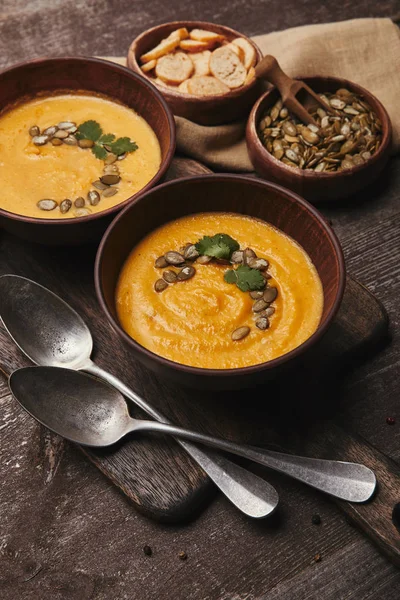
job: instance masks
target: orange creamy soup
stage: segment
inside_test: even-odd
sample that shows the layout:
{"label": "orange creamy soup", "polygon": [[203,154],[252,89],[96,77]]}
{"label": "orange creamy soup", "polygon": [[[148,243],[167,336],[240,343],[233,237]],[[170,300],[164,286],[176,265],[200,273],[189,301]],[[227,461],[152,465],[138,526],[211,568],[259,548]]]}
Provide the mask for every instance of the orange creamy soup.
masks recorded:
{"label": "orange creamy soup", "polygon": [[[317,271],[305,251],[292,239],[268,223],[249,217],[227,213],[202,213],[185,217],[162,226],[145,237],[133,250],[121,271],[116,294],[116,306],[121,325],[130,336],[147,349],[172,361],[197,367],[220,369],[245,367],[274,359],[296,348],[314,333],[320,321],[323,308],[323,290]],[[261,281],[267,286],[252,294],[225,280],[227,271],[238,269],[238,264],[217,264],[215,260],[201,265],[202,257],[185,263],[195,269],[194,275],[184,264],[159,268],[155,266],[156,259],[169,251],[178,251],[189,242],[194,243],[206,236],[212,236],[223,231],[240,244],[239,254],[245,248],[251,248],[259,258],[267,259],[269,265],[266,270],[240,267],[244,278],[251,283]],[[166,270],[179,274],[183,267],[190,276],[187,280],[158,284]],[[261,277],[260,271],[270,278],[265,282]],[[160,291],[154,290],[156,281]],[[236,272],[231,277],[238,281]],[[264,297],[273,301],[266,304]],[[251,265],[259,267],[262,262]],[[277,288],[272,294],[270,288]],[[269,289],[267,296],[262,295]]]}
{"label": "orange creamy soup", "polygon": [[[35,98],[21,104],[0,115],[0,178],[2,189],[0,207],[11,212],[32,217],[51,219],[73,218],[103,211],[122,202],[144,187],[158,172],[161,161],[161,151],[157,137],[146,121],[133,110],[110,99],[87,94],[71,94]],[[80,125],[89,122],[89,126],[83,129],[84,137],[93,138],[81,140],[79,134]],[[105,181],[114,182],[109,185],[97,182],[107,174],[115,177]],[[116,155],[124,149],[128,148],[128,152]]]}

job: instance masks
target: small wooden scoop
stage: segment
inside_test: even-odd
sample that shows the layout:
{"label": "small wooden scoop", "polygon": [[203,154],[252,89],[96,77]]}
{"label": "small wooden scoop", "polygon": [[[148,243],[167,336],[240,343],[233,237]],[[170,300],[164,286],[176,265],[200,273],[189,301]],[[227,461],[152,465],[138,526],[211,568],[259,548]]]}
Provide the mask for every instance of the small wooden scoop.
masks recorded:
{"label": "small wooden scoop", "polygon": [[[255,68],[256,77],[265,79],[277,87],[281,95],[284,105],[305,124],[311,124],[319,126],[307,110],[306,106],[315,106],[316,103],[328,113],[336,114],[335,110],[324,102],[308,85],[299,80],[292,79],[283,72],[276,59],[271,55],[266,55]],[[296,97],[301,92],[302,104]]]}

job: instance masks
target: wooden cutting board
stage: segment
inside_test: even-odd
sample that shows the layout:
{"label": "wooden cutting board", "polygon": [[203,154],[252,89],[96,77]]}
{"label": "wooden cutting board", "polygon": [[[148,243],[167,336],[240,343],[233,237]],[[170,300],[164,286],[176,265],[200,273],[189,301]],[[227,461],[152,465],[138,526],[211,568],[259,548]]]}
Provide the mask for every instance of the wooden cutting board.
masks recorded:
{"label": "wooden cutting board", "polygon": [[[391,513],[395,504],[400,500],[400,479],[397,466],[362,440],[353,436],[338,425],[340,409],[338,390],[340,383],[339,371],[350,360],[360,359],[364,353],[376,351],[387,335],[387,318],[385,310],[376,298],[349,276],[342,306],[334,323],[314,354],[289,377],[254,390],[213,394],[179,388],[157,378],[134,360],[107,323],[98,306],[93,285],[93,266],[96,248],[48,248],[22,241],[3,233],[1,273],[15,273],[32,278],[61,296],[78,310],[90,327],[95,341],[95,360],[144,396],[175,423],[238,441],[322,457],[349,459],[366,463],[374,469],[380,482],[380,490],[376,501],[362,506],[339,502],[340,507],[366,531],[393,560],[400,562],[399,534],[391,522]],[[138,436],[106,450],[81,450],[130,499],[135,507],[150,518],[167,522],[183,521],[195,516],[212,496],[215,489],[203,472],[171,438],[151,436]],[[7,371],[28,364],[2,328],[0,334],[1,361]],[[167,179],[208,172],[207,168],[189,159],[175,158]],[[56,435],[49,434],[48,443],[55,463],[63,443]],[[262,469],[260,473],[273,482],[275,475]]]}

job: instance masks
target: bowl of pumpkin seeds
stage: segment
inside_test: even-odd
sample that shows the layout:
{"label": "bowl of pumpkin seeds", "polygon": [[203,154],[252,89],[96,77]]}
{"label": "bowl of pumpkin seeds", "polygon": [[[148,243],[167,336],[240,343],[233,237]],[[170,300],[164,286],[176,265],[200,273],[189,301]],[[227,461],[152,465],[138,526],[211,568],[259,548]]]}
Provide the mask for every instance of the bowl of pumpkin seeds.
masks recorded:
{"label": "bowl of pumpkin seeds", "polygon": [[313,203],[343,199],[352,196],[371,184],[379,177],[390,156],[392,131],[390,119],[382,103],[372,94],[357,84],[340,78],[329,77],[302,78],[322,99],[332,111],[311,104],[306,107],[317,124],[306,125],[293,115],[283,103],[278,90],[274,87],[261,96],[251,111],[247,125],[246,138],[250,158],[257,173],[262,177],[279,183],[298,193]]}

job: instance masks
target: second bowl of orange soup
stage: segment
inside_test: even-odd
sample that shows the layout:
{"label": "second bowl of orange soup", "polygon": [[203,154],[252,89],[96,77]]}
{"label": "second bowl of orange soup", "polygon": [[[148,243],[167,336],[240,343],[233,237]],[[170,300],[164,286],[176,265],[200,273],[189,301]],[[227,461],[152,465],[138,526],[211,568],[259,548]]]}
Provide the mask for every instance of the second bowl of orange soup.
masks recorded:
{"label": "second bowl of orange soup", "polygon": [[208,175],[167,183],[143,195],[116,218],[104,236],[97,255],[95,277],[98,297],[108,319],[138,359],[158,374],[168,376],[185,385],[227,389],[254,385],[278,373],[282,367],[292,364],[307,351],[323,336],[337,312],[344,291],[345,273],[343,255],[335,235],[318,211],[296,195],[277,185],[241,176],[225,175]]}

